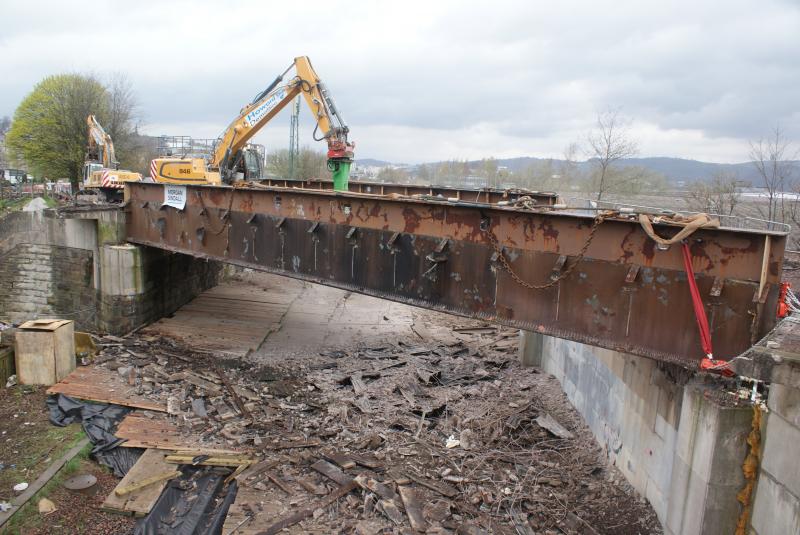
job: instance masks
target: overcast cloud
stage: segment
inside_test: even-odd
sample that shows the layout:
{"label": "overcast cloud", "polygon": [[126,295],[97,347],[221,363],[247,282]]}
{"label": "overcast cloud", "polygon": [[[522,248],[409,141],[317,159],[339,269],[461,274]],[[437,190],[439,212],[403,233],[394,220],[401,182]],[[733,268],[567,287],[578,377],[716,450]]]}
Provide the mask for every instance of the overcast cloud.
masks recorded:
{"label": "overcast cloud", "polygon": [[[22,1],[0,0],[0,115],[9,115],[40,78],[60,72],[89,72],[101,77],[117,72],[128,73],[138,94],[146,133],[215,137],[258,91],[268,84],[296,55],[308,55],[350,124],[357,156],[411,163],[454,158],[560,156],[568,143],[583,138],[598,111],[617,106],[634,121],[632,131],[640,143],[642,156],[677,156],[717,162],[744,161],[747,155],[747,140],[765,136],[777,122],[795,139],[800,139],[800,4],[796,0],[527,1],[296,2]],[[288,109],[257,138],[271,148],[288,145],[288,114]],[[309,113],[304,111],[300,142],[313,146]]]}

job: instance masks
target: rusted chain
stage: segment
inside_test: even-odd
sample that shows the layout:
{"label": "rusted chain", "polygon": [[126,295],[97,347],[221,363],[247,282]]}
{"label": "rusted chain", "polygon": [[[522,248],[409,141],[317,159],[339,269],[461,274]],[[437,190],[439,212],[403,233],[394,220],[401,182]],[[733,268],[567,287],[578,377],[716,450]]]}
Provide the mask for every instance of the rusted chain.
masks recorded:
{"label": "rusted chain", "polygon": [[532,284],[522,279],[511,267],[496,237],[488,227],[486,231],[489,240],[497,254],[501,265],[505,271],[509,274],[516,283],[525,288],[533,290],[542,290],[547,289],[557,284],[562,280],[569,276],[583,259],[589,247],[593,240],[599,225],[604,221],[604,214],[598,214],[595,218],[588,237],[576,258],[563,272],[546,284]]}
{"label": "rusted chain", "polygon": [[[212,235],[219,235],[224,231],[229,228],[228,220],[230,216],[232,208],[234,193],[235,189],[244,189],[245,184],[234,183],[231,187],[231,192],[229,198],[228,208],[219,219],[223,226],[218,230],[211,230]],[[206,214],[206,218],[210,227],[212,227],[210,217],[208,217],[208,210],[203,200],[202,193],[199,197],[201,206]]]}

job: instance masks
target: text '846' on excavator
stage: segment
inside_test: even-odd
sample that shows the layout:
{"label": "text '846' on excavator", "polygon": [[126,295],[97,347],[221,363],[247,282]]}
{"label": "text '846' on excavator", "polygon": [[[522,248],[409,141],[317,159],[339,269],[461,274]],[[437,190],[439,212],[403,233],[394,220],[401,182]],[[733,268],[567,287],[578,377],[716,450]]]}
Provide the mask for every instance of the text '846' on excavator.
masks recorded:
{"label": "text '846' on excavator", "polygon": [[[328,169],[332,172],[335,191],[347,191],[350,168],[353,160],[354,144],[347,140],[349,130],[326,86],[321,82],[307,56],[296,57],[288,68],[244,107],[216,141],[211,155],[208,160],[201,158],[159,158],[152,160],[151,175],[155,182],[173,184],[231,184],[244,178],[247,146],[250,139],[298,95],[302,95],[316,120],[314,140],[327,142]],[[294,67],[295,76],[284,83],[285,78]]]}

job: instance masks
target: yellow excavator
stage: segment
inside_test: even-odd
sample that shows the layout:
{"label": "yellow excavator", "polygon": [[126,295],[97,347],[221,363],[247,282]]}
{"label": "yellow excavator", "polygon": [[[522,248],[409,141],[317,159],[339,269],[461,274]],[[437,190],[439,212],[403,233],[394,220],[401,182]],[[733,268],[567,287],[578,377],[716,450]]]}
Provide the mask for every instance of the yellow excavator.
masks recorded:
{"label": "yellow excavator", "polygon": [[[347,140],[349,130],[326,87],[320,80],[306,55],[294,59],[287,69],[245,106],[216,141],[212,155],[208,161],[202,158],[157,158],[152,161],[151,176],[155,182],[174,184],[229,184],[246,178],[248,141],[264,126],[298,95],[302,94],[316,120],[314,139],[318,141],[326,140],[328,147],[328,169],[332,172],[335,190],[346,191],[355,146]],[[284,83],[285,78],[294,67],[295,75]]]}
{"label": "yellow excavator", "polygon": [[112,140],[99,123],[94,115],[89,115],[87,119],[88,135],[88,144],[83,173],[83,187],[98,192],[105,201],[114,198],[121,198],[122,191],[125,182],[136,181],[141,181],[143,176],[139,173],[118,169],[120,163],[116,161],[114,146]]}

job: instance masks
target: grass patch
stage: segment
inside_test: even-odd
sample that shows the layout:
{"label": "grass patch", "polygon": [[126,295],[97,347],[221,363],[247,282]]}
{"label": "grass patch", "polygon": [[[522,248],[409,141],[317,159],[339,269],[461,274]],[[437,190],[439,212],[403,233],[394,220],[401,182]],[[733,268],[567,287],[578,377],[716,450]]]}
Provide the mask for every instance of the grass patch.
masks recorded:
{"label": "grass patch", "polygon": [[[80,424],[72,424],[65,427],[59,427],[53,426],[47,429],[42,433],[37,433],[35,437],[29,437],[15,460],[13,468],[7,468],[0,472],[0,485],[6,488],[22,481],[30,482],[38,477],[51,463],[60,458],[84,437]],[[49,458],[50,462],[44,463]]]}
{"label": "grass patch", "polygon": [[[66,463],[31,499],[12,516],[6,524],[4,533],[12,535],[21,535],[23,528],[28,529],[40,526],[44,518],[38,512],[38,502],[52,494],[54,490],[59,488],[63,481],[79,470],[83,462],[87,460],[94,445],[88,443],[80,452]],[[84,437],[82,432],[79,437],[67,446],[67,450],[75,446]],[[64,451],[56,460],[57,460],[67,452]]]}
{"label": "grass patch", "polygon": [[[0,215],[21,210],[27,203],[31,201],[32,197],[26,195],[15,199],[0,199]],[[58,206],[57,200],[48,196],[42,196],[42,198],[49,208],[54,208]]]}
{"label": "grass patch", "polygon": [[10,199],[0,199],[0,213],[16,211],[21,210],[26,203],[30,201],[30,197],[22,197],[24,198]]}

